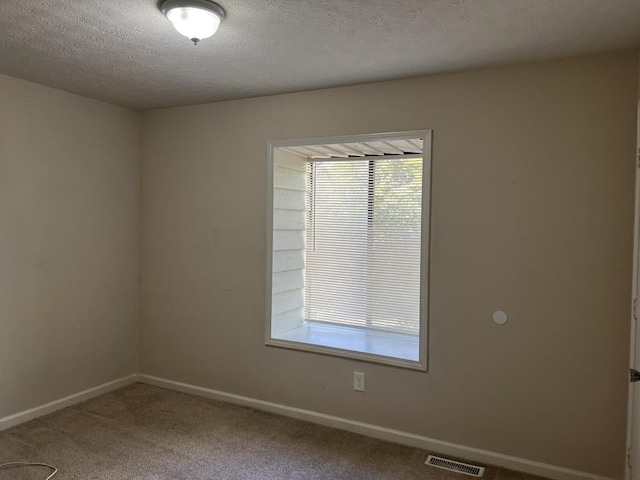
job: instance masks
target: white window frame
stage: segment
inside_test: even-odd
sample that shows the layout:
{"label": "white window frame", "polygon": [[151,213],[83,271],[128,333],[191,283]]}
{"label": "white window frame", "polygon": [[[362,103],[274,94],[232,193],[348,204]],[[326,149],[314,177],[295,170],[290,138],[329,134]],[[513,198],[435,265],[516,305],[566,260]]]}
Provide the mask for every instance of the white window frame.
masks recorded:
{"label": "white window frame", "polygon": [[[275,140],[268,142],[267,171],[267,195],[266,208],[267,212],[266,265],[266,304],[265,345],[317,353],[418,370],[427,371],[428,360],[429,276],[431,198],[432,130],[410,131],[355,135]],[[276,148],[377,141],[414,139],[422,138],[424,143],[422,156],[423,160],[421,238],[420,293],[420,330],[418,342],[419,358],[415,361],[390,356],[287,340],[272,337],[272,285],[274,181],[274,153]],[[357,333],[357,327],[345,327],[339,326],[335,329],[347,329]]]}

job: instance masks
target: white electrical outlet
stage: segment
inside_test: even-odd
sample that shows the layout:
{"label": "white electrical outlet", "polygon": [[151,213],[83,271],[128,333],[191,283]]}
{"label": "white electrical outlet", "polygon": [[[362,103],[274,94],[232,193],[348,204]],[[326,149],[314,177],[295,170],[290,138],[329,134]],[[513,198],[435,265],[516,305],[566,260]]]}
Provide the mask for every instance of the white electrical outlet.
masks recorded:
{"label": "white electrical outlet", "polygon": [[365,373],[361,372],[354,372],[353,381],[353,389],[356,391],[364,392],[365,390]]}

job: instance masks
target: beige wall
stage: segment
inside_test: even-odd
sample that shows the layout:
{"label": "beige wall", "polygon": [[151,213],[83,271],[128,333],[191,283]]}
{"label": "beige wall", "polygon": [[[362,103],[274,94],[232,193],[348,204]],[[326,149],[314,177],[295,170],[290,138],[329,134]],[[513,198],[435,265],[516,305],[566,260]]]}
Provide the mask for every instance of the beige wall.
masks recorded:
{"label": "beige wall", "polygon": [[137,322],[139,314],[138,267],[140,118],[138,113],[0,75],[0,418],[136,372],[137,368]]}
{"label": "beige wall", "polygon": [[[142,331],[141,369],[144,373],[393,428],[451,442],[616,478],[622,476],[625,433],[632,250],[637,53],[625,52],[570,60],[483,70],[321,91],[153,111],[143,114]],[[418,129],[434,130],[429,373],[419,372],[264,346],[266,153],[268,140]],[[351,391],[353,370],[367,372],[367,390],[364,394]],[[509,323],[500,327],[492,322],[492,312],[500,308],[509,313]]]}

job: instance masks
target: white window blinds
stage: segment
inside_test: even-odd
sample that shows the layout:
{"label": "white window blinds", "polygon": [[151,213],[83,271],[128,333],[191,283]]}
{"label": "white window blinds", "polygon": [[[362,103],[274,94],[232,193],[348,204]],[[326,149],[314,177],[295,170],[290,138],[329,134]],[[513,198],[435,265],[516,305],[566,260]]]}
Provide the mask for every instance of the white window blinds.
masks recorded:
{"label": "white window blinds", "polygon": [[305,319],[310,322],[321,322],[418,336],[420,325],[420,304],[423,158],[368,158],[308,160],[307,173],[305,300]]}

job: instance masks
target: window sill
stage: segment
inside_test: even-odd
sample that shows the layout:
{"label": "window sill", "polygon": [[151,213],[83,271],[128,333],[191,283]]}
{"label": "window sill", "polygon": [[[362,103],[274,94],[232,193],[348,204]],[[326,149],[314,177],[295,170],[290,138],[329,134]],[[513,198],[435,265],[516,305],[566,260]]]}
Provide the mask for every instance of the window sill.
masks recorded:
{"label": "window sill", "polygon": [[426,363],[420,361],[420,344],[418,339],[409,336],[380,332],[372,332],[362,329],[321,324],[308,323],[304,325],[280,334],[267,340],[267,345],[288,348],[368,361],[413,369],[426,370]]}

